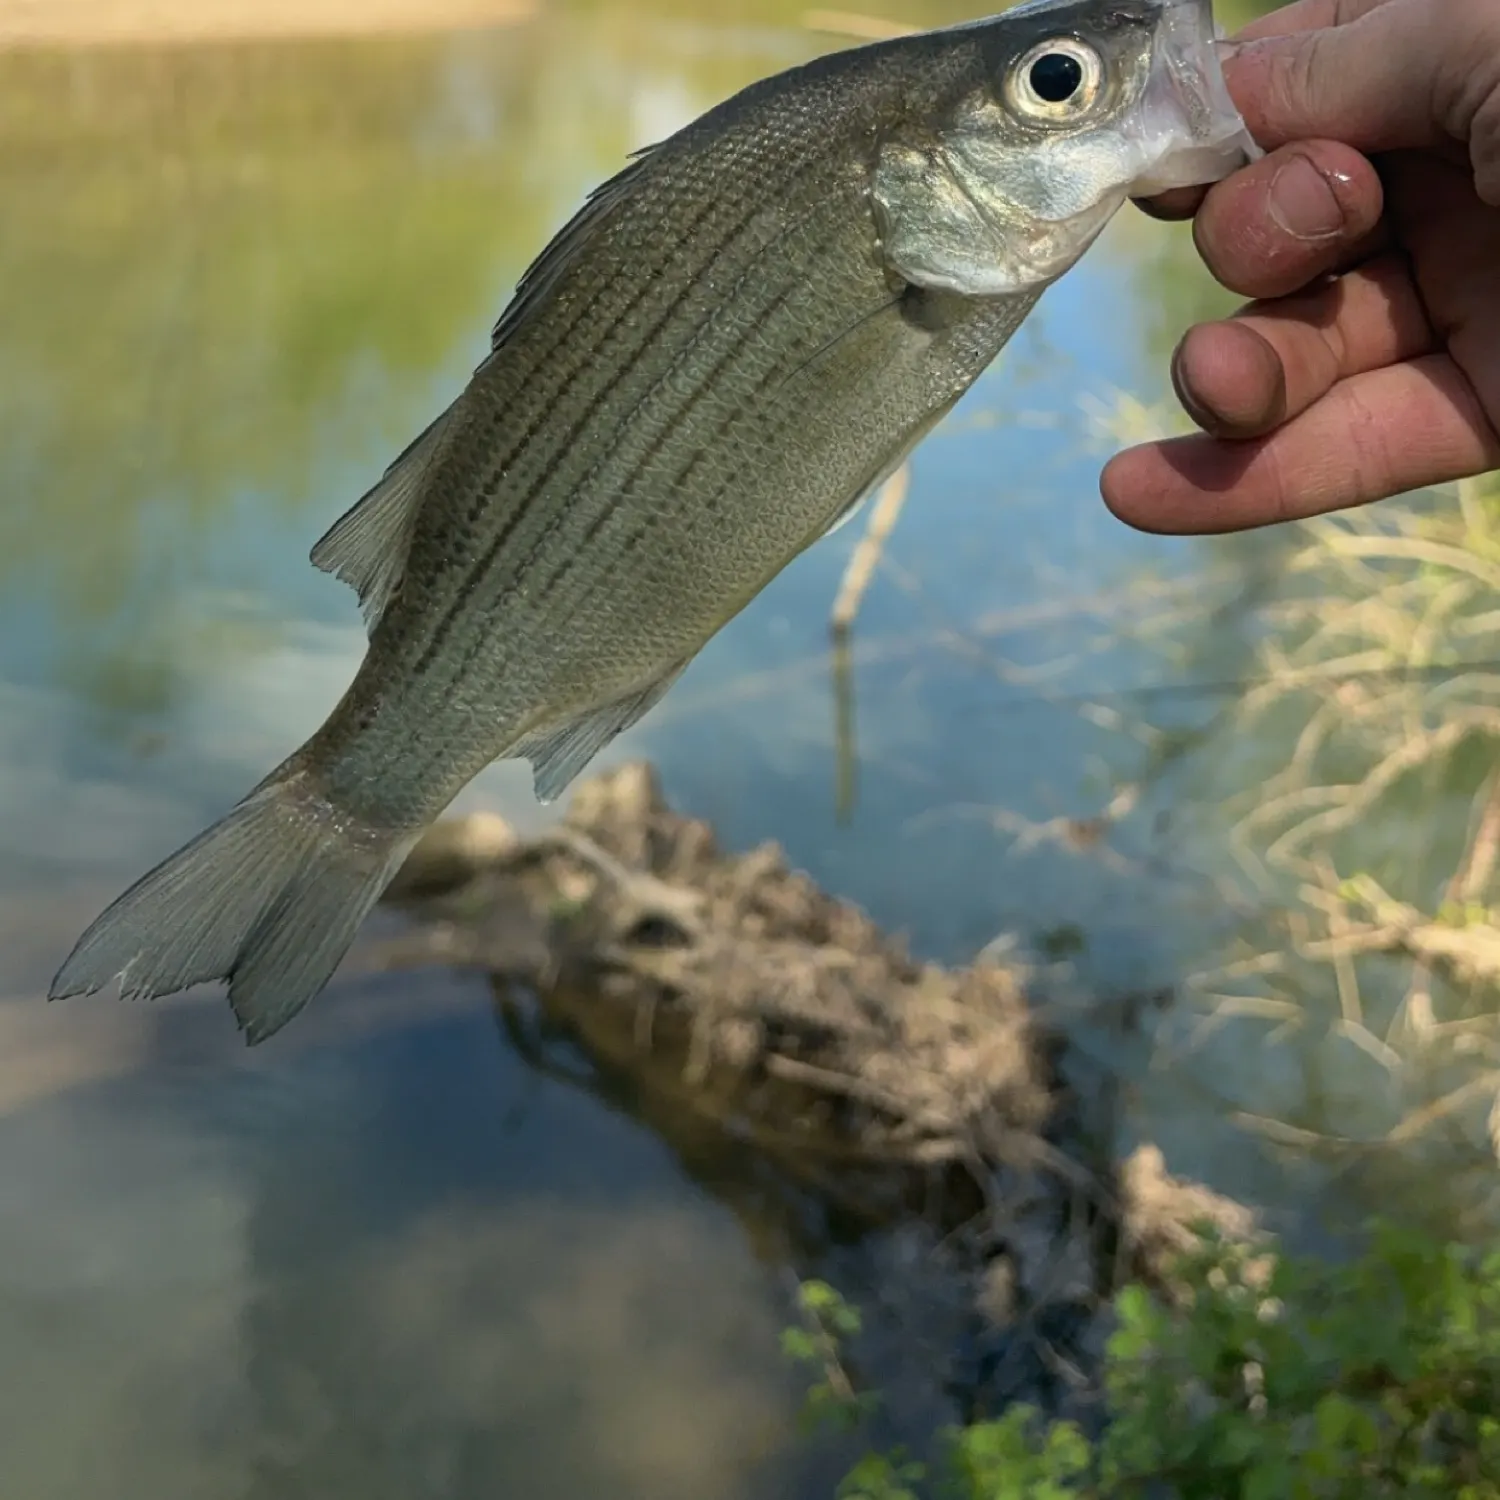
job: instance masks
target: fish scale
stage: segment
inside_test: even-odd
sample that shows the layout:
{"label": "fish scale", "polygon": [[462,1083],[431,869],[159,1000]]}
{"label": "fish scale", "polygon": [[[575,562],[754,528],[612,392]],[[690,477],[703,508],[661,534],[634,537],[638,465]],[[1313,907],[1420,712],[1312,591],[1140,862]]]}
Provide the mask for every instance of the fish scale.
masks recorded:
{"label": "fish scale", "polygon": [[[758,302],[747,305],[748,299],[709,306],[705,317],[691,332],[663,370],[644,381],[639,397],[626,411],[604,417],[605,431],[598,456],[588,471],[575,480],[568,474],[548,475],[547,484],[568,486],[574,498],[572,506],[552,512],[548,528],[518,564],[519,573],[537,565],[548,536],[564,523],[577,522],[585,545],[607,517],[627,507],[635,496],[641,471],[674,442],[696,446],[694,432],[678,425],[695,418],[703,403],[732,401],[731,368],[735,361],[750,361],[764,321],[786,307],[798,289],[801,278],[788,267],[779,283],[763,281]],[[702,339],[717,333],[707,370],[695,374],[690,365]],[[738,273],[730,294],[741,288],[758,267],[753,263]],[[724,306],[736,308],[736,326],[715,327],[728,321]],[[679,476],[663,477],[662,486],[669,492]],[[544,598],[552,579],[540,586]]]}
{"label": "fish scale", "polygon": [[[513,504],[536,509],[530,523],[513,515],[485,556],[486,567],[473,569],[478,581],[464,601],[471,623],[488,610],[503,608],[503,594],[511,578],[529,576],[535,569],[546,571],[545,548],[561,546],[564,567],[574,558],[580,528],[585,536],[599,515],[621,505],[620,483],[629,484],[630,476],[608,473],[609,459],[638,445],[650,446],[654,430],[692,451],[696,440],[691,430],[671,431],[679,412],[665,400],[663,371],[642,367],[647,351],[665,346],[675,351],[668,359],[690,359],[697,339],[724,304],[709,302],[698,320],[678,306],[664,330],[645,329],[614,386],[590,405],[586,415],[597,424],[593,443],[574,443],[565,461],[538,475]],[[431,686],[434,698],[448,691],[486,649],[485,632],[476,630],[466,652]],[[701,280],[727,260],[740,275],[749,273],[744,256],[734,254],[734,246],[742,241],[746,218],[698,275]],[[722,333],[716,358],[720,368],[743,353],[747,328],[729,328]],[[712,385],[701,377],[678,392],[680,403],[690,405],[711,393]],[[788,252],[784,275],[789,282],[806,270],[807,257]],[[514,480],[518,485],[532,473],[525,450],[515,459]],[[518,551],[517,559],[508,570],[497,560],[502,541]],[[427,672],[436,643],[429,639],[413,671]],[[641,419],[641,408],[654,399],[665,408],[654,421]],[[545,579],[536,585],[531,597],[543,609],[549,590]],[[585,423],[576,417],[567,428],[569,435],[584,436]],[[550,491],[567,494],[568,504],[546,504]],[[502,657],[491,663],[497,675],[505,671]],[[512,677],[510,685],[520,690],[525,682]],[[774,297],[780,290],[768,282],[769,287]],[[614,410],[601,408],[607,398]]]}
{"label": "fish scale", "polygon": [[[815,255],[799,260],[754,308],[740,307],[739,325],[724,331],[712,363],[696,381],[679,387],[670,381],[671,368],[632,411],[626,429],[631,437],[614,445],[582,483],[593,483],[601,502],[591,508],[584,501],[564,514],[587,517],[581,540],[587,545],[607,520],[627,512],[653,459],[662,458],[661,470],[653,477],[656,494],[674,495],[689,476],[691,465],[701,460],[728,431],[729,423],[721,420],[705,439],[699,429],[682,425],[708,418],[701,408],[710,402],[733,416],[745,414],[739,400],[760,395],[766,383],[796,364],[804,347],[816,341],[817,332],[808,333],[806,322],[798,323],[790,337],[775,341],[767,322],[796,308],[797,293],[806,290],[802,264],[819,265]],[[652,511],[625,538],[627,548],[641,541]],[[573,564],[570,556],[542,583],[543,594]],[[670,467],[674,450],[680,456],[677,468]],[[663,410],[647,413],[652,401]],[[538,561],[534,552],[522,567]]]}
{"label": "fish scale", "polygon": [[[723,329],[716,351],[706,356],[713,361],[707,373],[688,386],[670,387],[663,372],[646,378],[642,397],[609,418],[601,438],[602,456],[588,473],[576,477],[569,473],[552,476],[557,482],[572,487],[572,504],[553,513],[552,525],[591,514],[590,480],[599,479],[603,488],[598,492],[605,507],[619,502],[618,485],[630,486],[635,476],[632,470],[613,474],[607,467],[611,459],[638,446],[657,450],[670,441],[692,453],[702,446],[694,429],[672,429],[685,410],[705,400],[731,401],[726,375],[731,361],[743,356],[756,337],[756,324],[767,312],[784,302],[788,289],[803,284],[818,263],[816,256],[793,252],[788,254],[780,285],[767,277],[760,289],[760,301],[736,303],[740,326]],[[711,318],[695,328],[673,357],[668,372],[694,353],[698,337],[710,328]],[[799,352],[795,346],[774,351],[783,363],[795,362]],[[519,563],[522,572],[536,564],[540,553],[535,548]],[[814,344],[820,336],[816,326],[809,337],[803,326],[798,339]],[[654,401],[661,409],[651,417],[645,410]],[[663,398],[675,394],[680,400],[675,408]]]}
{"label": "fish scale", "polygon": [[[542,330],[552,338],[537,349],[509,348],[503,370],[508,384],[492,389],[490,406],[480,414],[481,438],[477,460],[484,475],[459,525],[443,529],[435,538],[423,537],[416,545],[435,539],[438,568],[431,576],[440,579],[444,562],[471,572],[477,571],[467,549],[480,529],[479,524],[507,479],[513,478],[513,465],[537,444],[549,415],[576,394],[575,385],[586,371],[603,369],[603,344],[618,333],[652,288],[643,284],[593,332],[593,342],[575,336],[605,297],[612,284],[604,281],[567,319],[557,318],[560,328]],[[524,394],[534,415],[517,435],[519,398]],[[709,203],[686,227],[691,234],[713,207]],[[439,638],[451,622],[445,613],[434,624]],[[511,509],[511,524],[525,512],[518,504]],[[605,382],[599,381],[588,399],[596,401]],[[493,545],[502,545],[509,533],[504,527]],[[533,384],[550,372],[556,378],[550,383]]]}
{"label": "fish scale", "polygon": [[[612,398],[618,408],[628,408],[634,395],[643,384],[648,392],[661,379],[658,371],[641,368],[647,355],[663,348],[678,348],[684,355],[690,352],[695,338],[717,309],[711,298],[699,303],[690,294],[702,285],[703,271],[697,268],[684,288],[658,289],[658,300],[666,304],[660,317],[650,322],[636,317],[634,327],[621,329],[639,310],[639,300],[631,299],[609,330],[633,341],[620,352],[620,364],[597,390],[590,392],[580,411],[573,412],[562,441],[537,455],[541,482],[559,478],[563,483],[580,481],[584,475],[556,471],[547,466],[569,450],[578,455],[577,440],[591,422],[599,425],[593,441],[610,442],[609,414],[602,410],[604,401]],[[732,224],[725,244],[715,246],[710,266],[722,266],[741,239],[758,211],[752,208]],[[587,462],[586,452],[576,460],[580,464]]]}
{"label": "fish scale", "polygon": [[[561,359],[546,327],[507,349],[506,362],[492,367],[509,385],[493,409],[504,410],[513,421],[517,415],[510,402],[524,396],[526,407],[539,413],[501,463],[532,447],[539,436],[556,441],[556,434],[543,431],[543,420],[548,413],[563,410],[579,395],[577,385],[581,374],[606,370],[604,345],[617,337],[631,337],[627,324],[651,297],[664,305],[664,318],[685,311],[682,299],[698,275],[695,267],[687,263],[652,267],[650,275],[643,278],[638,267],[620,266],[621,274],[596,276],[585,298],[578,298],[574,287],[565,288],[558,299],[559,311],[567,311],[570,292],[580,304],[564,329],[571,337],[570,357]],[[689,237],[702,236],[705,248],[716,252],[718,244],[706,235],[715,213],[722,219],[734,203],[716,202],[710,197],[693,206],[678,229]],[[586,408],[597,400],[612,381],[629,372],[633,358],[648,342],[636,335],[621,369],[598,379],[580,400]],[[728,235],[734,235],[757,210],[752,204],[740,215],[729,215]],[[532,388],[531,381],[551,371],[560,377],[555,384]],[[580,339],[576,332],[596,312],[602,314]],[[555,456],[555,451],[542,450],[543,463]]]}
{"label": "fish scale", "polygon": [[227,980],[232,1011],[251,1043],[275,1033],[325,984],[412,844],[475,773],[505,755],[530,759],[537,795],[553,798],[616,736],[649,712],[712,636],[852,509],[937,425],[1002,349],[1047,287],[1077,261],[1130,193],[1215,180],[1254,154],[1218,73],[1208,0],[1034,0],[1012,14],[836,53],[751,86],[644,153],[594,193],[524,275],[467,387],[313,549],[313,562],[354,586],[369,628],[368,651],[353,682],[320,729],[219,822],[135,883],[84,934],[52,984],[54,996],[96,989],[121,974],[128,994],[163,995],[204,980]]}

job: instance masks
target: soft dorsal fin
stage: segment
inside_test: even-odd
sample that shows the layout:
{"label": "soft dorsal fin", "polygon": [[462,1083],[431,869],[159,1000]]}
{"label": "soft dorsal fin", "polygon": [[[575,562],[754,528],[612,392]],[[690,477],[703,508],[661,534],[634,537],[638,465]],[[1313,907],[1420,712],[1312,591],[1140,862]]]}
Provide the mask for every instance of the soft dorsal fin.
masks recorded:
{"label": "soft dorsal fin", "polygon": [[356,590],[369,632],[373,632],[395,593],[404,574],[422,493],[422,482],[450,414],[446,411],[409,445],[388,468],[380,481],[331,527],[312,549],[311,560],[318,568],[345,581]]}
{"label": "soft dorsal fin", "polygon": [[591,191],[580,209],[554,236],[519,280],[512,298],[492,330],[491,351],[496,351],[557,283],[590,236],[607,216],[635,190],[649,160],[659,148],[659,143],[634,151],[624,168]]}

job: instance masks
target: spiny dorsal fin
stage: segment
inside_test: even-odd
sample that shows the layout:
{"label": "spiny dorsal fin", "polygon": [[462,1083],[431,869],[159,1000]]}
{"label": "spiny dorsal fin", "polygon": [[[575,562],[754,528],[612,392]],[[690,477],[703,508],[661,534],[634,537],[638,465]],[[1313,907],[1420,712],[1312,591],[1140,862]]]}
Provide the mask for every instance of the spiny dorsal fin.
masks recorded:
{"label": "spiny dorsal fin", "polygon": [[502,313],[492,331],[491,350],[496,351],[564,274],[591,234],[616,206],[628,198],[635,188],[648,160],[659,148],[658,144],[636,150],[624,168],[592,191],[574,217],[561,228],[520,278],[511,301]]}
{"label": "spiny dorsal fin", "polygon": [[[420,503],[421,482],[446,420],[445,412],[389,466],[383,478],[333,526],[315,546],[310,557],[317,567],[344,580],[356,589],[370,632],[374,630],[401,582]],[[491,356],[559,280],[599,223],[630,194],[645,163],[656,147],[638,150],[625,168],[593,191],[575,217],[560,230],[522,277],[514,295],[492,331]]]}
{"label": "spiny dorsal fin", "polygon": [[532,763],[534,794],[540,803],[554,802],[591,760],[617,736],[635,724],[663,698],[689,665],[684,661],[642,690],[594,709],[559,726],[554,725],[525,737],[507,752],[508,757],[524,757]]}
{"label": "spiny dorsal fin", "polygon": [[388,468],[380,481],[331,527],[312,549],[311,560],[318,568],[345,581],[356,590],[369,632],[373,632],[395,593],[403,577],[421,497],[423,479],[447,421],[446,411],[409,445]]}

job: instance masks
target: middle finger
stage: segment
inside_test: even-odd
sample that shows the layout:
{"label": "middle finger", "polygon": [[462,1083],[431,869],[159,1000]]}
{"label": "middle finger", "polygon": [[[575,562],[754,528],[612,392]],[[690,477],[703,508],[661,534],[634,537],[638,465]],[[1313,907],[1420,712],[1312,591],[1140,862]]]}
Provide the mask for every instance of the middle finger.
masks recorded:
{"label": "middle finger", "polygon": [[1244,296],[1258,298],[1278,297],[1300,290],[1321,276],[1369,256],[1384,243],[1384,195],[1379,176],[1369,160],[1351,148],[1332,141],[1311,141],[1291,143],[1212,187],[1194,221],[1194,239],[1208,268],[1223,285]]}

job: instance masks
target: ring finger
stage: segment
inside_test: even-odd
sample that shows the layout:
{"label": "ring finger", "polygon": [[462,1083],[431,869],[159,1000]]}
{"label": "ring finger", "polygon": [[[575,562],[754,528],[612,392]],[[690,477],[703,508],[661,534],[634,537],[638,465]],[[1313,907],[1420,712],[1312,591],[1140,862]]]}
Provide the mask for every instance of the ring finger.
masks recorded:
{"label": "ring finger", "polygon": [[1173,362],[1173,382],[1186,410],[1198,425],[1216,436],[1235,438],[1257,437],[1307,410],[1341,380],[1422,356],[1437,349],[1437,340],[1404,256],[1392,252],[1311,290],[1277,301],[1252,303],[1231,320],[1192,328],[1179,346]]}

